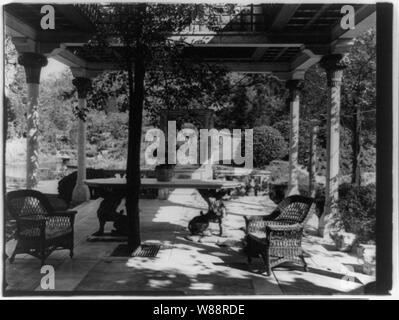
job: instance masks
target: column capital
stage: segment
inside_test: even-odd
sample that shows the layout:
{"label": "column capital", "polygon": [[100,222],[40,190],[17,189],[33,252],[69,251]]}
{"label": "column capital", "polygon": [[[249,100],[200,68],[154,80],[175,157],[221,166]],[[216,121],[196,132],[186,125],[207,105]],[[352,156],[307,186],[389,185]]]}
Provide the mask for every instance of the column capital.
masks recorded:
{"label": "column capital", "polygon": [[24,52],[19,55],[18,59],[18,63],[24,66],[25,71],[26,75],[26,79],[27,83],[34,83],[39,84],[40,82],[40,72],[42,67],[46,66],[48,62],[47,58],[43,55],[39,53],[31,52]]}
{"label": "column capital", "polygon": [[337,86],[341,85],[342,81],[342,77],[343,71],[347,66],[346,65],[343,61],[343,55],[341,54],[331,54],[329,55],[325,55],[320,61],[320,66],[324,69],[326,70],[327,76],[327,82],[328,86]]}
{"label": "column capital", "polygon": [[290,96],[291,101],[295,99],[299,94],[302,89],[303,89],[304,85],[304,84],[303,80],[297,79],[291,79],[286,81],[286,88],[289,90]]}
{"label": "column capital", "polygon": [[83,77],[77,77],[72,80],[73,85],[77,88],[78,96],[79,99],[85,99],[89,90],[91,89],[91,79]]}

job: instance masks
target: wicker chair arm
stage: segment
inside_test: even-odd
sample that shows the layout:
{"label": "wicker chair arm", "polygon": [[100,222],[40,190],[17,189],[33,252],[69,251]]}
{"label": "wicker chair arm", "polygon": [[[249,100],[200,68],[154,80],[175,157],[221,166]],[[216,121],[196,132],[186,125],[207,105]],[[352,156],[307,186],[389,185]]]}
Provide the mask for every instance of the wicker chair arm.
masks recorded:
{"label": "wicker chair arm", "polygon": [[31,216],[29,217],[19,217],[17,220],[17,227],[18,233],[22,233],[26,236],[33,237],[37,236],[44,235],[46,226],[46,217],[42,216]]}
{"label": "wicker chair arm", "polygon": [[274,227],[281,226],[288,226],[290,225],[286,222],[282,221],[268,220],[261,219],[258,219],[250,221],[249,222],[247,226],[247,233],[256,232],[266,232],[266,227],[273,226]]}
{"label": "wicker chair arm", "polygon": [[49,215],[46,218],[46,227],[51,229],[52,228],[64,228],[62,227],[68,228],[72,228],[74,224],[75,216],[75,214],[67,214],[64,212],[60,212],[62,213]]}
{"label": "wicker chair arm", "polygon": [[275,231],[299,231],[303,229],[303,226],[300,224],[289,224],[291,225],[283,224],[267,224],[266,227],[266,232]]}
{"label": "wicker chair arm", "polygon": [[25,223],[45,223],[46,219],[46,216],[28,216],[24,217],[18,217],[17,221],[19,221]]}
{"label": "wicker chair arm", "polygon": [[265,232],[266,224],[267,226],[267,221],[265,221],[261,219],[256,219],[248,221],[247,228],[247,233]]}
{"label": "wicker chair arm", "polygon": [[50,216],[63,216],[68,217],[73,216],[77,214],[77,211],[69,210],[65,210],[67,211],[56,211],[52,212]]}
{"label": "wicker chair arm", "polygon": [[276,219],[281,213],[281,212],[278,208],[274,210],[268,215],[264,216],[263,215],[263,220],[266,221],[272,221]]}

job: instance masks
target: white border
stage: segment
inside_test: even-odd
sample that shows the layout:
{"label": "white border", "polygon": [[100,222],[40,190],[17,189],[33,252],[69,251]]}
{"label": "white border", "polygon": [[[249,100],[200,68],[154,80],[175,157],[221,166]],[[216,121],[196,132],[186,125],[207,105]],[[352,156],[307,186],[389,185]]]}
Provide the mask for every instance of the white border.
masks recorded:
{"label": "white border", "polygon": [[[393,0],[364,1],[354,0],[350,1],[340,0],[333,1],[319,0],[307,0],[303,1],[287,0],[283,1],[279,0],[267,1],[255,0],[251,1],[211,0],[200,1],[190,0],[179,0],[169,1],[155,0],[139,1],[117,0],[101,1],[89,0],[73,2],[92,3],[105,2],[109,3],[114,2],[153,2],[176,3],[235,3],[242,4],[271,2],[272,3],[349,3],[369,3],[388,2],[393,3],[394,7],[393,26],[393,79],[392,83],[393,95],[393,154],[393,256],[393,289],[390,296],[352,295],[337,295],[336,298],[343,299],[357,299],[361,300],[366,299],[399,299],[398,281],[399,251],[398,233],[399,229],[399,206],[398,199],[399,192],[398,188],[399,184],[399,167],[398,163],[399,153],[399,131],[398,129],[399,117],[398,107],[399,103],[399,66],[398,62],[399,52],[398,48],[399,30],[398,20],[399,12],[399,5]],[[187,300],[196,299],[200,300],[217,299],[242,300],[283,299],[331,299],[335,296],[313,295],[304,295],[298,296],[284,295],[228,296],[185,296],[181,297],[159,296],[153,296],[137,297],[109,295],[97,296],[57,296],[55,291],[53,296],[37,296],[31,297],[27,296],[15,297],[0,297],[0,299],[13,300],[25,299],[30,300],[51,300],[68,299],[75,300],[79,299],[84,300],[90,300],[94,299],[99,300],[107,299],[138,300]],[[0,132],[3,133],[3,99],[1,99],[0,118]],[[2,37],[4,32],[3,17],[3,7],[0,8],[0,29]],[[35,2],[25,0],[11,1],[0,0],[1,5],[14,2],[24,3]],[[37,1],[41,3],[72,3],[72,1],[53,0],[51,1]],[[2,71],[2,76],[0,80],[0,92],[4,95],[4,75]],[[3,221],[1,217],[0,226],[0,242],[2,241],[4,232]],[[0,261],[1,269],[0,271],[1,283],[3,279],[3,258]],[[0,56],[1,64],[1,68],[3,68],[3,50],[1,50]],[[0,145],[0,152],[4,152],[4,147],[1,138]],[[0,186],[2,186],[2,171],[0,171]],[[0,203],[3,203],[3,195],[0,191]],[[0,169],[4,164],[0,156]],[[3,257],[3,246],[1,246],[1,253]]]}

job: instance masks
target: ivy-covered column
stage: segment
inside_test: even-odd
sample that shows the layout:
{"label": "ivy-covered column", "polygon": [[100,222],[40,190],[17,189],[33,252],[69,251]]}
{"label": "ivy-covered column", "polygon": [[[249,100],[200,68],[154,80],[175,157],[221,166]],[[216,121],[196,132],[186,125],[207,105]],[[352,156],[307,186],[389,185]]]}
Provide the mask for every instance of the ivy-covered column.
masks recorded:
{"label": "ivy-covered column", "polygon": [[342,54],[332,54],[323,57],[320,63],[321,67],[326,70],[327,78],[327,84],[329,88],[329,101],[327,113],[327,164],[326,179],[325,202],[324,212],[320,219],[319,226],[319,234],[326,238],[330,237],[330,232],[334,230],[334,221],[338,214],[338,194],[339,182],[340,132],[340,110],[341,88],[343,69],[346,67],[342,61]]}
{"label": "ivy-covered column", "polygon": [[26,179],[26,188],[31,189],[37,186],[38,180],[38,169],[39,165],[38,158],[39,147],[38,140],[38,135],[39,113],[38,106],[39,88],[41,68],[47,65],[47,58],[42,54],[31,52],[24,52],[19,55],[18,62],[24,67],[26,75],[27,89],[27,134],[26,138],[27,142],[27,156]]}
{"label": "ivy-covered column", "polygon": [[319,130],[317,122],[314,118],[311,122],[311,134],[309,148],[308,173],[309,171],[309,186],[308,193],[309,191],[309,196],[314,197],[315,197],[316,193],[315,184],[316,186],[315,176],[316,172],[317,154],[317,135]]}
{"label": "ivy-covered column", "polygon": [[78,157],[77,180],[72,195],[72,204],[75,205],[82,203],[90,199],[90,194],[88,186],[83,182],[86,178],[86,124],[83,115],[87,107],[87,103],[86,99],[88,91],[91,89],[91,81],[89,78],[81,77],[76,77],[72,82],[77,89],[78,95],[78,113],[79,117],[78,130]]}
{"label": "ivy-covered column", "polygon": [[298,181],[298,154],[299,132],[299,117],[300,95],[300,91],[303,87],[303,82],[300,80],[288,80],[285,86],[289,89],[290,99],[290,130],[289,153],[289,177],[287,195],[299,194]]}

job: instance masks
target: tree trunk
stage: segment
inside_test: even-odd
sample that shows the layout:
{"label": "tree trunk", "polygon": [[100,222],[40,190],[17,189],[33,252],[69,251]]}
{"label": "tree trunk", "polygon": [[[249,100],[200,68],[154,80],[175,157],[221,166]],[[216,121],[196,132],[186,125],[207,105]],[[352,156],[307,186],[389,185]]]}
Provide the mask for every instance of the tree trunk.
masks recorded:
{"label": "tree trunk", "polygon": [[140,232],[139,209],[139,198],[141,178],[140,173],[141,132],[144,97],[144,85],[145,69],[142,55],[136,55],[134,67],[134,91],[133,88],[133,79],[131,63],[128,71],[129,91],[129,106],[130,104],[129,119],[128,152],[127,159],[127,186],[126,205],[128,224],[128,247],[131,253],[141,244]]}
{"label": "tree trunk", "polygon": [[360,167],[360,155],[361,145],[360,140],[361,126],[360,109],[359,105],[355,105],[355,112],[353,117],[352,132],[352,148],[353,152],[352,159],[352,173],[351,182],[357,186],[360,186],[361,182]]}

